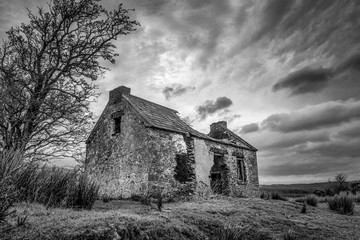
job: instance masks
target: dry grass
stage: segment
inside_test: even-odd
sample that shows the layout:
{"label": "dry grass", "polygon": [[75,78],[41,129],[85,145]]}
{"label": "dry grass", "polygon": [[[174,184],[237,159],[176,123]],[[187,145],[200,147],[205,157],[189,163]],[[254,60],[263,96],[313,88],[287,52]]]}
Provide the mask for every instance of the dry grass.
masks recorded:
{"label": "dry grass", "polygon": [[[76,211],[69,209],[47,209],[41,205],[33,204],[21,204],[16,206],[17,213],[10,218],[11,225],[16,226],[17,216],[28,215],[25,226],[5,229],[1,227],[0,232],[3,239],[116,239],[227,239],[219,237],[219,233],[234,234],[245,234],[245,239],[283,239],[285,233],[291,230],[291,235],[299,239],[360,239],[360,229],[355,227],[360,225],[360,207],[356,204],[354,216],[340,215],[328,209],[326,204],[321,204],[316,208],[312,207],[308,209],[306,214],[301,214],[302,204],[294,202],[287,202],[271,200],[253,199],[236,199],[224,197],[220,197],[202,201],[170,203],[164,204],[163,211],[159,212],[156,207],[143,205],[139,202],[114,200],[106,203],[97,200],[93,211]],[[234,223],[239,225],[233,226],[233,230],[229,229]]]}

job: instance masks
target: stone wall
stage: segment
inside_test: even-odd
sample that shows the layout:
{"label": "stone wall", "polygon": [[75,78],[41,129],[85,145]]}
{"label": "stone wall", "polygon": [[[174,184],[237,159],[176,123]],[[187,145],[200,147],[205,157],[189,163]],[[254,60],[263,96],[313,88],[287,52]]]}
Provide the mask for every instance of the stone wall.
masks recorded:
{"label": "stone wall", "polygon": [[[124,100],[119,102],[107,105],[94,130],[87,144],[86,170],[90,176],[100,184],[100,194],[106,194],[112,197],[128,197],[146,192],[154,186],[160,184],[168,186],[174,186],[177,184],[174,179],[174,171],[176,163],[175,158],[175,154],[180,153],[186,153],[186,144],[182,135],[165,131],[148,128],[146,128],[139,118],[127,104]],[[122,112],[121,132],[113,137],[113,127],[114,123],[111,115],[119,111]]]}
{"label": "stone wall", "polygon": [[[118,94],[111,94],[110,99],[87,142],[86,163],[86,173],[100,184],[100,194],[105,194],[114,198],[121,197],[125,198],[149,191],[155,192],[160,188],[175,192],[183,191],[189,193],[209,187],[211,170],[214,164],[214,154],[223,154],[222,163],[225,168],[224,173],[226,181],[223,193],[238,196],[258,196],[258,178],[256,154],[256,150],[250,150],[242,142],[238,143],[228,131],[221,133],[226,127],[226,123],[222,122],[212,125],[211,132],[216,137],[223,140],[227,140],[227,144],[198,138],[192,136],[153,128],[146,126],[136,111]],[[189,182],[181,183],[175,180],[176,158],[177,153],[187,157],[187,175]],[[238,180],[236,156],[243,157],[246,169],[247,182],[242,182]],[[121,133],[114,133],[115,118],[121,117]],[[129,89],[118,88],[124,94],[129,94]]]}
{"label": "stone wall", "polygon": [[[243,149],[229,145],[222,144],[211,141],[196,138],[194,139],[195,153],[195,165],[197,185],[198,192],[202,189],[210,186],[210,175],[211,169],[214,164],[214,151],[219,150],[223,155],[224,162],[228,168],[228,184],[230,189],[228,189],[230,195],[239,196],[255,197],[259,196],[258,167],[257,168],[256,152],[251,150]],[[238,155],[239,151],[242,154],[246,170],[247,182],[242,182],[238,180],[237,171],[237,157],[233,155]]]}

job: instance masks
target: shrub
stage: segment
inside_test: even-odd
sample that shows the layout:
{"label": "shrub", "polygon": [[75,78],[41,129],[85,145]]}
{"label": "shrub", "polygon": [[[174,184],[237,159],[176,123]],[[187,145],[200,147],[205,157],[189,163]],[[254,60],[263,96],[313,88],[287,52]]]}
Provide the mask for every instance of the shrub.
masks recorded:
{"label": "shrub", "polygon": [[306,204],[307,204],[311,206],[317,207],[318,203],[317,197],[314,195],[310,195],[306,196],[305,200]]}
{"label": "shrub", "polygon": [[336,193],[334,192],[336,191],[330,188],[328,188],[325,190],[326,196],[335,196]]}
{"label": "shrub", "polygon": [[160,191],[157,196],[157,206],[159,211],[162,211],[163,205],[163,195]]}
{"label": "shrub", "polygon": [[96,200],[98,199],[99,195],[99,185],[95,182],[90,179],[85,175],[83,174],[84,175],[80,175],[79,179],[71,184],[68,193],[66,205],[69,207],[74,208],[91,209]]}
{"label": "shrub", "polygon": [[107,194],[103,194],[101,198],[102,202],[107,203],[111,201],[111,197]]}
{"label": "shrub", "polygon": [[270,197],[268,193],[266,192],[261,192],[260,198],[263,199],[267,200],[271,198]]}
{"label": "shrub", "polygon": [[354,181],[350,183],[351,191],[353,194],[357,194],[355,193],[360,192],[360,181]]}
{"label": "shrub", "polygon": [[360,203],[360,194],[352,194],[351,196],[354,201],[354,202],[359,203]]}
{"label": "shrub", "polygon": [[140,197],[140,202],[145,205],[151,205],[151,196],[150,192],[147,192],[140,196],[141,198]]}
{"label": "shrub", "polygon": [[133,194],[130,196],[130,200],[138,202],[141,201],[142,197],[141,195]]}
{"label": "shrub", "polygon": [[329,209],[333,210],[341,214],[343,214],[352,215],[354,212],[354,203],[353,199],[349,196],[343,195],[336,195],[336,196],[328,198],[327,201]]}
{"label": "shrub", "polygon": [[313,193],[314,195],[322,197],[326,195],[326,194],[325,190],[319,189],[317,189],[313,191]]}
{"label": "shrub", "polygon": [[277,192],[272,192],[271,195],[271,199],[276,200],[287,201],[287,199],[282,196]]}
{"label": "shrub", "polygon": [[307,209],[306,204],[303,204],[301,211],[301,213],[305,214],[307,211]]}

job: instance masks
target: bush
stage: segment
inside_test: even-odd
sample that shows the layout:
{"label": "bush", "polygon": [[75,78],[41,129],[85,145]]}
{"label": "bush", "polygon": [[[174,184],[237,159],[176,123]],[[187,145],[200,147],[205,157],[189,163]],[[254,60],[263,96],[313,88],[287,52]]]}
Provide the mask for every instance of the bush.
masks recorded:
{"label": "bush", "polygon": [[352,215],[353,215],[355,206],[354,201],[350,196],[342,195],[336,195],[336,196],[328,198],[327,197],[327,201],[329,209],[333,210],[341,214]]}
{"label": "bush", "polygon": [[352,194],[351,196],[354,201],[354,202],[359,203],[360,203],[360,194]]}
{"label": "bush", "polygon": [[276,200],[286,201],[289,200],[279,194],[278,192],[272,192],[271,195],[271,199]]}
{"label": "bush", "polygon": [[317,197],[314,195],[310,195],[306,196],[305,200],[306,204],[307,204],[311,206],[317,207],[318,203]]}
{"label": "bush", "polygon": [[102,202],[107,203],[111,201],[111,197],[107,194],[103,194],[101,198]]}
{"label": "bush", "polygon": [[163,205],[163,195],[160,191],[157,196],[157,206],[159,211],[162,211]]}
{"label": "bush", "polygon": [[321,189],[317,189],[313,191],[313,194],[317,196],[322,197],[326,196],[326,191]]}
{"label": "bush", "polygon": [[301,211],[301,213],[305,214],[307,211],[307,209],[306,204],[303,204]]}
{"label": "bush", "polygon": [[354,181],[350,183],[351,191],[354,195],[358,192],[360,192],[360,181]]}
{"label": "bush", "polygon": [[261,192],[260,198],[263,199],[267,200],[271,198],[270,197],[268,193],[266,192]]}
{"label": "bush", "polygon": [[328,188],[324,191],[326,192],[326,196],[335,196],[336,192],[336,191],[330,188]]}
{"label": "bush", "polygon": [[144,194],[140,196],[140,202],[145,205],[149,205],[150,207],[151,203],[151,196],[150,192],[148,192],[144,193]]}

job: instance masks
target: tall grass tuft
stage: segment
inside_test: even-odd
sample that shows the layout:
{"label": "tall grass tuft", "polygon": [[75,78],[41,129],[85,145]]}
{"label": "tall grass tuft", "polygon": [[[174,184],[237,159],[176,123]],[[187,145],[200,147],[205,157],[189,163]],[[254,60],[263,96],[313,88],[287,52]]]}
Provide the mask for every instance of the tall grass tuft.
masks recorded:
{"label": "tall grass tuft", "polygon": [[293,240],[297,239],[295,234],[293,230],[291,230],[291,229],[287,231],[283,236],[283,240]]}
{"label": "tall grass tuft", "polygon": [[73,183],[76,178],[77,174],[75,171],[54,166],[50,167],[45,165],[41,165],[37,163],[29,163],[17,173],[16,179],[14,183],[16,187],[19,191],[19,200],[22,201],[37,202],[42,204],[48,207],[57,207],[62,205],[63,201],[67,196],[69,187]]}
{"label": "tall grass tuft", "polygon": [[21,155],[19,152],[14,152],[8,151],[10,152],[1,152],[0,155],[0,224],[6,223],[6,218],[14,213],[15,211],[11,209],[16,201],[18,194],[17,190],[14,186],[13,181],[14,183],[15,176],[22,166]]}
{"label": "tall grass tuft", "polygon": [[229,226],[225,226],[227,227],[221,228],[216,232],[216,240],[234,240],[241,239],[242,235],[243,228],[239,227]]}
{"label": "tall grass tuft", "polygon": [[35,202],[42,204],[48,207],[56,207],[60,206],[90,209],[98,197],[99,186],[77,171],[53,166],[53,167],[38,163],[31,163],[23,162],[19,153],[4,152],[0,154],[0,222],[11,213],[10,210],[14,203],[22,201]]}
{"label": "tall grass tuft", "polygon": [[66,203],[67,207],[76,208],[91,209],[93,205],[99,196],[99,185],[84,174],[83,174],[79,177],[78,181],[74,181],[70,186],[67,198],[67,202]]}
{"label": "tall grass tuft", "polygon": [[354,201],[350,196],[344,195],[335,195],[337,196],[327,198],[327,201],[329,209],[333,210],[341,214],[352,215],[354,214],[354,208],[355,206]]}

